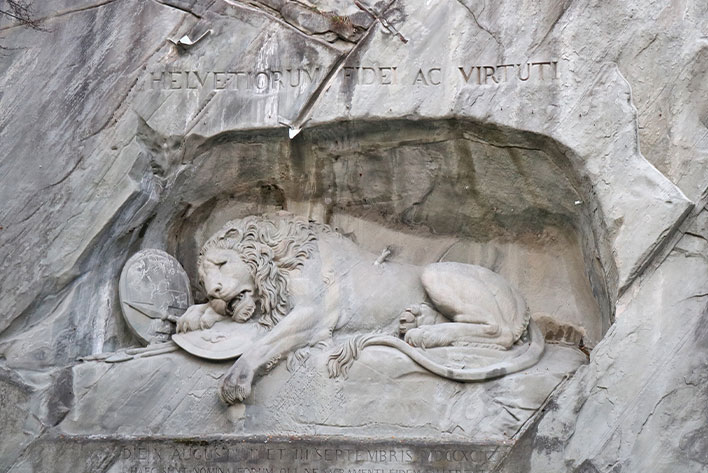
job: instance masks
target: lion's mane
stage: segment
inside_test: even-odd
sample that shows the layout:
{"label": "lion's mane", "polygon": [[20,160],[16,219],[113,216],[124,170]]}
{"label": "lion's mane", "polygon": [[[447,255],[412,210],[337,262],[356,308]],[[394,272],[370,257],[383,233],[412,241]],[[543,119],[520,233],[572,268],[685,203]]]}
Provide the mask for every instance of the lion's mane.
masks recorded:
{"label": "lion's mane", "polygon": [[197,265],[200,271],[200,283],[203,259],[207,251],[212,248],[230,249],[236,251],[244,262],[250,267],[257,289],[256,300],[260,308],[260,324],[270,328],[277,324],[291,309],[291,304],[288,286],[289,272],[303,265],[317,248],[317,231],[329,231],[328,227],[310,222],[302,218],[286,213],[280,213],[260,216],[250,216],[242,219],[230,221],[204,244],[200,252]]}

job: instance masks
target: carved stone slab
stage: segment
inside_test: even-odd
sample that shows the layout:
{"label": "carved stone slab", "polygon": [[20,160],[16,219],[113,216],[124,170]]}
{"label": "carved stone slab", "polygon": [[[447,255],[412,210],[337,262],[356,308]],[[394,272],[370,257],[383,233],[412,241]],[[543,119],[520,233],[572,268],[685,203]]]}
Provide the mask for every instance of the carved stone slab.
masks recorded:
{"label": "carved stone slab", "polygon": [[223,360],[235,358],[241,355],[253,341],[257,340],[267,333],[267,329],[255,321],[244,323],[235,323],[230,320],[215,323],[213,327],[209,329],[176,334],[172,335],[172,340],[183,349],[189,353],[198,357],[213,360]]}
{"label": "carved stone slab", "polygon": [[127,261],[121,274],[119,285],[120,304],[126,323],[138,339],[145,344],[168,341],[175,328],[174,321],[193,303],[188,276],[180,264],[175,258],[163,251],[155,249],[146,249],[138,252]]}
{"label": "carved stone slab", "polygon": [[21,464],[28,471],[52,471],[52,467],[58,467],[56,471],[96,472],[105,464],[114,465],[111,471],[128,472],[199,472],[230,473],[485,473],[493,470],[510,449],[509,444],[442,442],[370,441],[366,442],[351,438],[337,438],[319,439],[292,437],[285,438],[268,436],[233,438],[225,438],[208,440],[189,438],[166,440],[147,437],[136,441],[123,438],[82,438],[80,443],[74,438],[44,437],[32,446],[32,452]]}

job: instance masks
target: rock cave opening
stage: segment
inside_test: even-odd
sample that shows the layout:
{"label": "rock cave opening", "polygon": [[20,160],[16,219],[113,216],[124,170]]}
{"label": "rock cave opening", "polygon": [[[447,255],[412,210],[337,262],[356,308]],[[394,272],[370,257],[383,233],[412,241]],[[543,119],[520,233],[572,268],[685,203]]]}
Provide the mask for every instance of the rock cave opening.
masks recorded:
{"label": "rock cave opening", "polygon": [[535,320],[543,327],[547,341],[594,347],[612,323],[614,309],[610,302],[616,273],[603,248],[601,218],[590,187],[580,179],[571,151],[546,136],[458,119],[432,121],[394,120],[379,122],[347,122],[305,129],[291,141],[279,130],[225,132],[213,137],[188,137],[183,144],[182,166],[178,168],[147,231],[147,239],[170,235],[162,244],[181,261],[191,278],[196,300],[204,297],[195,278],[197,253],[205,240],[226,221],[246,215],[285,210],[331,226],[377,255],[389,247],[392,260],[420,264],[438,261],[454,261],[482,265],[502,274],[524,293]]}
{"label": "rock cave opening", "polygon": [[[366,348],[344,376],[332,376],[327,363],[335,349],[358,336],[336,332],[330,339],[289,353],[257,375],[247,399],[228,408],[219,397],[220,384],[231,363],[202,360],[181,351],[120,363],[79,402],[83,417],[69,417],[61,424],[65,432],[149,432],[138,416],[131,424],[105,422],[99,428],[83,420],[100,417],[106,398],[132,397],[129,387],[115,385],[122,376],[139,377],[161,392],[179,391],[190,400],[173,405],[169,420],[160,427],[161,434],[182,435],[181,416],[203,416],[202,429],[189,435],[337,435],[360,438],[399,438],[502,443],[517,437],[559,384],[587,360],[583,347],[594,348],[612,323],[616,275],[606,256],[600,210],[571,150],[544,136],[464,120],[350,122],[307,128],[291,141],[281,129],[227,132],[211,137],[159,137],[150,130],[139,130],[143,165],[151,166],[162,187],[155,211],[140,230],[139,247],[163,249],[177,258],[188,274],[196,304],[207,299],[198,281],[197,259],[201,246],[229,220],[284,211],[327,225],[357,244],[372,260],[388,250],[386,263],[424,265],[437,262],[469,263],[491,269],[518,288],[547,341],[543,356],[529,369],[470,384],[433,375],[402,353],[383,345]],[[440,364],[484,369],[499,360],[520,358],[528,343],[526,339],[508,351],[470,346],[438,347],[432,355]],[[96,365],[88,363],[76,369],[76,386],[93,383]],[[217,332],[203,335],[196,331],[197,340],[230,339]],[[203,393],[194,401],[187,393]]]}

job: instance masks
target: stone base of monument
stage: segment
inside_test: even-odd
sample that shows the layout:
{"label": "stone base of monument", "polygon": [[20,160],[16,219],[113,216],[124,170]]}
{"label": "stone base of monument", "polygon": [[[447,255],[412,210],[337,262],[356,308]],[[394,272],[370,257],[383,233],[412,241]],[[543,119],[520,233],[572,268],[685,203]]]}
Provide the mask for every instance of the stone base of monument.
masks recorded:
{"label": "stone base of monument", "polygon": [[[499,462],[554,389],[587,359],[577,348],[549,344],[540,362],[528,370],[483,383],[460,383],[432,376],[399,352],[382,346],[365,349],[345,378],[329,378],[325,363],[330,350],[312,348],[310,353],[277,366],[271,373],[255,381],[253,394],[242,404],[227,406],[218,397],[218,383],[231,363],[203,361],[181,351],[119,363],[87,362],[73,367],[74,407],[67,416],[28,449],[12,471],[203,472],[258,473],[439,473],[489,471]],[[494,350],[477,350],[480,357],[495,358]]]}
{"label": "stone base of monument", "polygon": [[12,471],[59,471],[124,473],[480,473],[490,471],[510,449],[511,444],[430,442],[395,440],[321,439],[309,437],[276,438],[256,437],[233,439],[219,437],[194,439],[163,439],[152,437],[120,437],[98,438],[72,437],[48,437],[33,444],[33,462],[26,461],[17,465]]}

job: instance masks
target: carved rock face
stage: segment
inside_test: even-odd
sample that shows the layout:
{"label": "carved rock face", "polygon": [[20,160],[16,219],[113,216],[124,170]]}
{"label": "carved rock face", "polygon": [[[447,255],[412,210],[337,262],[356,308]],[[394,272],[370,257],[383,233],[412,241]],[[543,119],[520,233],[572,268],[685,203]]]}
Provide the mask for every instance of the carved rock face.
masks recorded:
{"label": "carved rock face", "polygon": [[255,283],[249,266],[244,263],[235,251],[217,248],[212,248],[207,251],[200,270],[200,276],[209,300],[210,305],[218,314],[230,316],[237,322],[244,322],[250,319],[255,311],[256,305],[253,297],[255,289]]}

